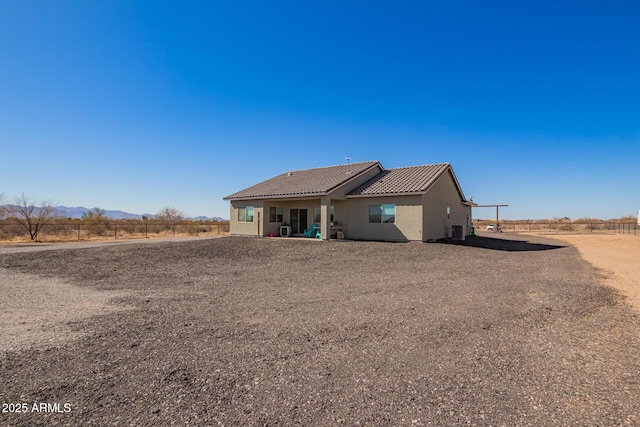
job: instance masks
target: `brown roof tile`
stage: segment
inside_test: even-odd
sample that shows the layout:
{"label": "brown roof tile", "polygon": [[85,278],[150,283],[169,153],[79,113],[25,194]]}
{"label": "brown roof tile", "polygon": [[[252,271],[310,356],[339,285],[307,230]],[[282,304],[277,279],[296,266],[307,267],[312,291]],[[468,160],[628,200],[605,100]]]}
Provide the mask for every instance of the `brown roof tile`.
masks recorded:
{"label": "brown roof tile", "polygon": [[345,183],[368,170],[377,166],[383,169],[378,161],[368,161],[334,166],[292,171],[287,172],[225,197],[224,200],[254,199],[280,197],[298,197],[310,195],[323,195]]}
{"label": "brown roof tile", "polygon": [[442,163],[428,165],[389,169],[383,171],[366,182],[347,193],[347,196],[367,196],[396,194],[415,193],[422,193],[429,189],[438,178],[450,168],[450,163]]}

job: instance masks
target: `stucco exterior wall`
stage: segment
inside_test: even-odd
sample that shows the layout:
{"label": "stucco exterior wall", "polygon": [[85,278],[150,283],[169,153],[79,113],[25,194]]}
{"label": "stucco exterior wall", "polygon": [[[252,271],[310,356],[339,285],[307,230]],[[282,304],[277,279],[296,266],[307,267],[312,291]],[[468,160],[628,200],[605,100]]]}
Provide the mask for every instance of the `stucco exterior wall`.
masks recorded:
{"label": "stucco exterior wall", "polygon": [[[264,215],[263,202],[259,200],[252,201],[230,201],[230,225],[231,235],[257,236],[258,234],[263,235],[264,221]],[[238,221],[238,208],[243,207],[248,207],[251,206],[254,208],[254,215],[253,222],[242,222]],[[258,224],[258,213],[260,220],[260,224]],[[260,226],[260,230],[258,230],[258,225]]]}
{"label": "stucco exterior wall", "polygon": [[[422,233],[421,196],[397,196],[366,198],[348,198],[348,227],[345,233],[346,238],[353,239],[395,241],[422,240]],[[378,223],[369,223],[369,205],[396,204],[396,216],[394,224]]]}
{"label": "stucco exterior wall", "polygon": [[[451,237],[451,225],[468,225],[468,218],[471,214],[471,208],[462,204],[462,200],[456,186],[451,174],[448,172],[441,176],[422,198],[423,208],[422,216],[423,228],[424,231],[422,239],[424,241],[442,238]],[[467,234],[471,231],[465,226]],[[449,208],[449,215],[447,215],[447,208]]]}

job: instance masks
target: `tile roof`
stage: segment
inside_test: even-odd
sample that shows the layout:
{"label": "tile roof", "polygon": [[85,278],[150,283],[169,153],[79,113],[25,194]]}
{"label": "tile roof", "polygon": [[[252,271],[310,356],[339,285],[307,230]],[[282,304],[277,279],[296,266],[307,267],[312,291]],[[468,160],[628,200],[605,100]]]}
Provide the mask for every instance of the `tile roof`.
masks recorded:
{"label": "tile roof", "polygon": [[464,198],[451,167],[449,163],[436,164],[389,169],[385,170],[359,186],[348,192],[346,196],[364,196],[385,195],[415,193],[424,193],[435,183],[438,178],[448,170],[450,170],[461,194],[461,197]]}
{"label": "tile roof", "polygon": [[295,197],[321,195],[325,194],[368,170],[377,166],[383,171],[382,167],[378,161],[367,161],[341,165],[293,171],[286,172],[282,174],[225,197],[224,200],[252,199],[282,197]]}

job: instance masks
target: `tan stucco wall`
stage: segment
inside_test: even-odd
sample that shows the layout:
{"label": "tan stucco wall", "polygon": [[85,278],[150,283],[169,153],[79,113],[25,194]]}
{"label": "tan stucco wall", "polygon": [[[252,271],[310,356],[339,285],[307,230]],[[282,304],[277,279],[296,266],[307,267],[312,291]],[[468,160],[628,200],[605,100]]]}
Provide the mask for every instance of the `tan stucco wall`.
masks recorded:
{"label": "tan stucco wall", "polygon": [[[471,208],[461,204],[462,200],[456,186],[450,173],[446,171],[436,182],[423,197],[423,202],[424,208],[422,213],[423,231],[423,240],[435,239],[451,237],[451,225],[467,225],[467,215],[471,215]],[[447,207],[451,208],[449,220],[447,217]],[[467,234],[471,231],[467,229]]]}
{"label": "tan stucco wall", "polygon": [[[348,203],[348,227],[345,233],[346,238],[352,239],[398,241],[421,240],[422,236],[421,196],[398,196],[367,198],[349,198]],[[396,204],[396,217],[395,224],[369,224],[369,205]]]}
{"label": "tan stucco wall", "polygon": [[[249,236],[263,235],[264,221],[264,215],[263,202],[258,200],[253,201],[231,201],[230,206],[230,229],[232,235],[242,235]],[[254,217],[253,222],[238,222],[238,208],[243,207],[247,207],[252,205],[254,208]],[[260,220],[260,224],[258,224],[258,213]],[[258,232],[258,225],[260,226],[260,230]]]}
{"label": "tan stucco wall", "polygon": [[290,209],[307,209],[307,224],[309,228],[313,222],[313,209],[320,206],[320,199],[303,199],[299,200],[288,201],[268,200],[265,201],[265,212],[267,212],[267,221],[265,224],[265,236],[268,236],[270,232],[279,237],[280,227],[283,223],[273,223],[269,222],[268,215],[270,206],[278,207],[282,207],[284,211],[284,223],[291,224],[290,215]]}

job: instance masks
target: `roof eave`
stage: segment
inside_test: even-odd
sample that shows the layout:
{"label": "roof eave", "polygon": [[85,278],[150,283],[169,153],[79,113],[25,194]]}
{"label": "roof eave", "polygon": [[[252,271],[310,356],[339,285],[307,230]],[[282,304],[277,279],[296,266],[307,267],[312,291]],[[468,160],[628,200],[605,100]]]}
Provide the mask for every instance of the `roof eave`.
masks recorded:
{"label": "roof eave", "polygon": [[268,195],[263,195],[244,197],[231,197],[228,196],[222,199],[224,200],[229,201],[242,201],[253,200],[276,199],[287,199],[296,198],[323,197],[327,195],[327,192],[323,192],[319,193],[292,194]]}
{"label": "roof eave", "polygon": [[355,195],[347,195],[344,197],[348,198],[363,198],[386,197],[410,196],[417,195],[422,195],[426,193],[426,191],[414,191],[410,192],[383,193],[359,194]]}

